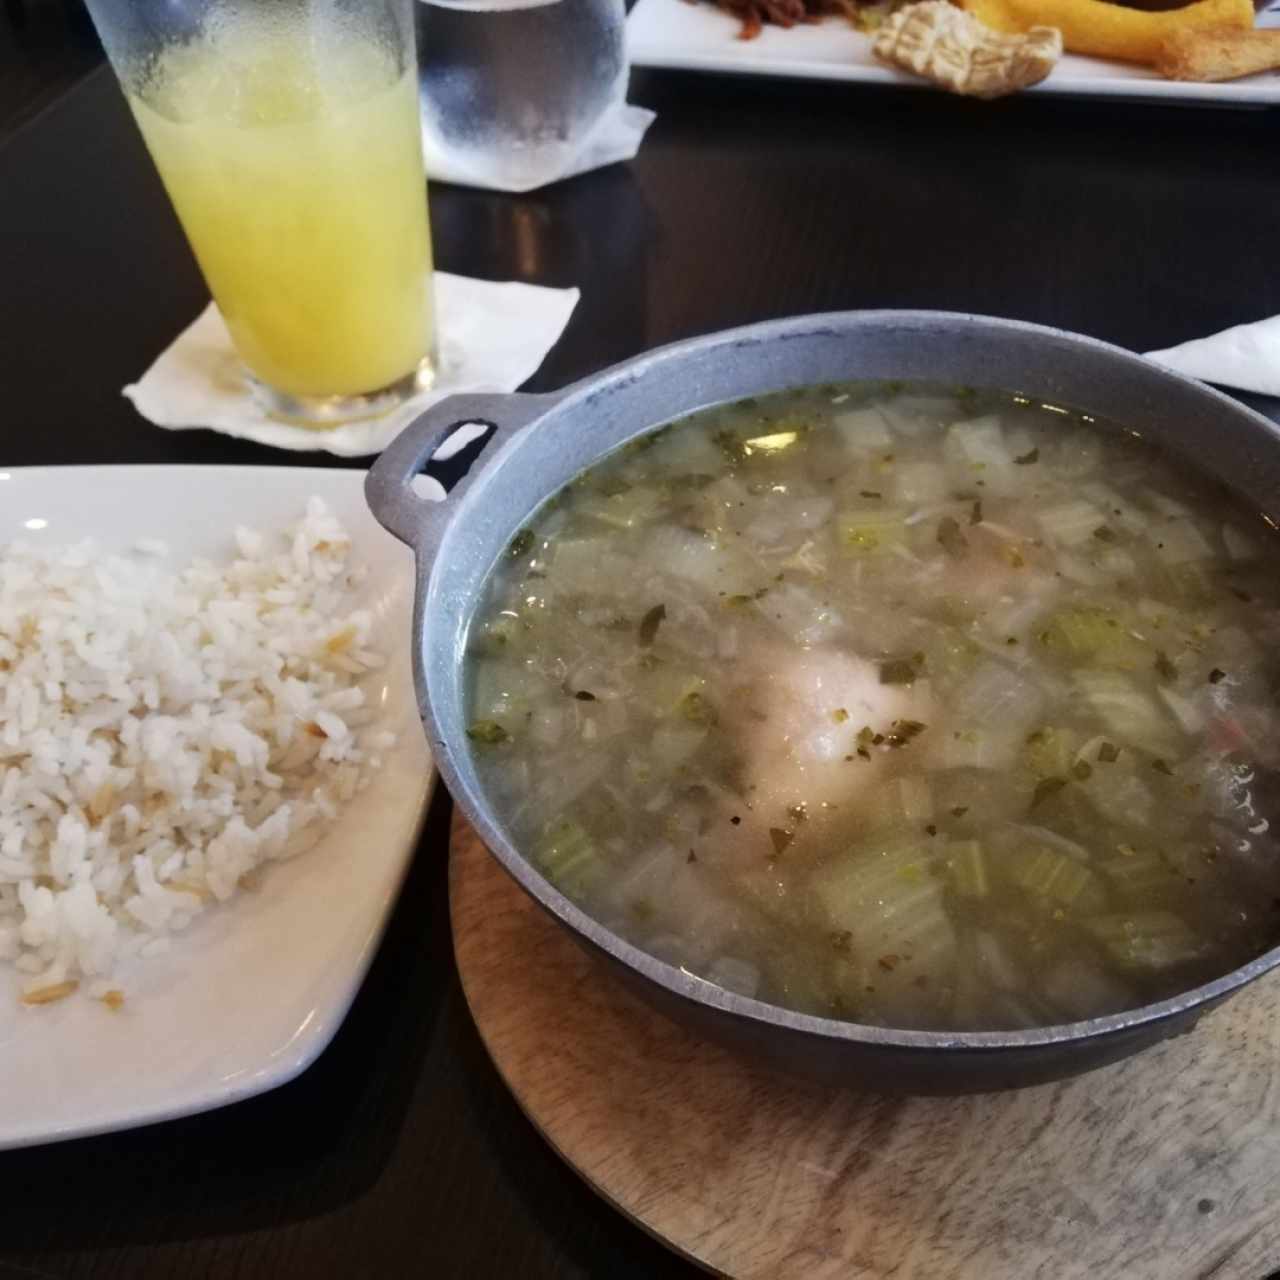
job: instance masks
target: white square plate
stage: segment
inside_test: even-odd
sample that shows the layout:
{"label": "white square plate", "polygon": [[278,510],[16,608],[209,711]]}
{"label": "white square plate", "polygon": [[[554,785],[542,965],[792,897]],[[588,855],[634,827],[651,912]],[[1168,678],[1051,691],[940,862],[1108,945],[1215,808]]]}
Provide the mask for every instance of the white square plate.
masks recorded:
{"label": "white square plate", "polygon": [[62,544],[90,536],[106,549],[123,553],[140,537],[164,538],[176,567],[198,554],[223,559],[233,554],[230,532],[237,523],[273,531],[298,519],[309,496],[323,497],[352,535],[355,559],[367,567],[361,602],[375,614],[374,644],[389,660],[367,691],[385,707],[384,725],[399,736],[383,767],[318,845],[295,859],[272,866],[260,889],[204,914],[163,954],[135,964],[127,974],[125,1005],[116,1013],[83,996],[36,1008],[21,1007],[12,967],[0,967],[0,1149],[121,1129],[207,1110],[265,1091],[293,1078],[313,1062],[338,1029],[367,970],[414,848],[435,775],[417,715],[411,670],[412,554],[378,526],[363,503],[363,471],[296,468],[156,466],[0,470],[0,545],[18,536]]}
{"label": "white square plate", "polygon": [[[767,25],[755,40],[739,40],[740,21],[707,3],[684,0],[638,0],[628,20],[628,49],[633,65],[639,66],[930,88],[924,81],[879,62],[871,52],[871,40],[840,17],[787,29]],[[1206,84],[1167,81],[1144,67],[1066,54],[1050,76],[1028,93],[1245,106],[1280,104],[1280,72],[1265,73],[1230,83]],[[1280,0],[1272,0],[1259,18],[1260,26],[1280,26]]]}

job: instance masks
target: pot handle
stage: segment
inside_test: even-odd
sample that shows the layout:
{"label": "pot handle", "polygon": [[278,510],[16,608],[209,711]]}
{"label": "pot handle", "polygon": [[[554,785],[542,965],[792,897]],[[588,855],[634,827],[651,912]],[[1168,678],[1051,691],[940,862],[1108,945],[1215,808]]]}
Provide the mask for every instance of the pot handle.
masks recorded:
{"label": "pot handle", "polygon": [[457,429],[472,424],[495,428],[484,448],[492,460],[495,444],[504,444],[519,431],[547,412],[564,393],[538,395],[513,393],[456,395],[443,399],[410,423],[386,448],[365,477],[365,497],[375,517],[393,535],[422,555],[436,544],[454,502],[483,469],[479,460],[441,502],[420,497],[413,489],[413,481],[437,450]]}

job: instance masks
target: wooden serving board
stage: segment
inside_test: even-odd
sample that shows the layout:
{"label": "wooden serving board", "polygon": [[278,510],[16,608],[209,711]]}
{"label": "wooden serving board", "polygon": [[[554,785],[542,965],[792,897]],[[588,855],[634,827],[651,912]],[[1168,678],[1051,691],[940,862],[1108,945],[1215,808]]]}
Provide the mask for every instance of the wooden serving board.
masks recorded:
{"label": "wooden serving board", "polygon": [[687,1033],[644,1005],[594,962],[512,882],[464,821],[455,817],[450,874],[452,924],[461,981],[483,1041],[520,1105],[554,1148],[605,1198],[676,1250],[715,1272],[738,1277],[873,1280],[1260,1280],[1280,1264],[1280,984],[1265,978],[1202,1021],[1193,1033],[1072,1081],[1013,1092],[957,1098],[895,1098],[807,1084],[760,1069]]}

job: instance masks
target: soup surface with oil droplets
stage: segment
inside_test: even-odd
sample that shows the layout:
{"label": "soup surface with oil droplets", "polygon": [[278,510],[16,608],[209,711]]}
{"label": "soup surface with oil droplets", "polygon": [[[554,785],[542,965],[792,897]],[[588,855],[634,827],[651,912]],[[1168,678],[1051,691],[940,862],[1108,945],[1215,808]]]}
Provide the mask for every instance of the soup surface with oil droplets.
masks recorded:
{"label": "soup surface with oil droplets", "polygon": [[1274,944],[1280,931],[1280,866],[1269,822],[1280,799],[1280,604],[1273,533],[1252,508],[1114,425],[1007,393],[896,384],[853,384],[780,394],[702,412],[620,449],[571,482],[515,538],[493,575],[469,636],[470,741],[487,796],[511,838],[564,894],[636,945],[710,983],[804,1012],[899,1028],[982,1030],[1050,1025],[1134,1008],[1224,974]]}

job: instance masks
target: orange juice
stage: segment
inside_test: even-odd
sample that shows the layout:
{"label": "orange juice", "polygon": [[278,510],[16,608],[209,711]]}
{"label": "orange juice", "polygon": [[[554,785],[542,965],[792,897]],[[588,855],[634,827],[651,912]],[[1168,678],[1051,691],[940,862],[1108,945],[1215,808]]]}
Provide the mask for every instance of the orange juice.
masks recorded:
{"label": "orange juice", "polygon": [[321,45],[305,26],[243,20],[229,24],[205,41],[168,51],[141,96],[130,94],[130,105],[239,353],[254,374],[272,389],[297,397],[353,396],[375,392],[416,373],[433,347],[428,219],[414,65],[400,66],[392,53],[352,34]]}

